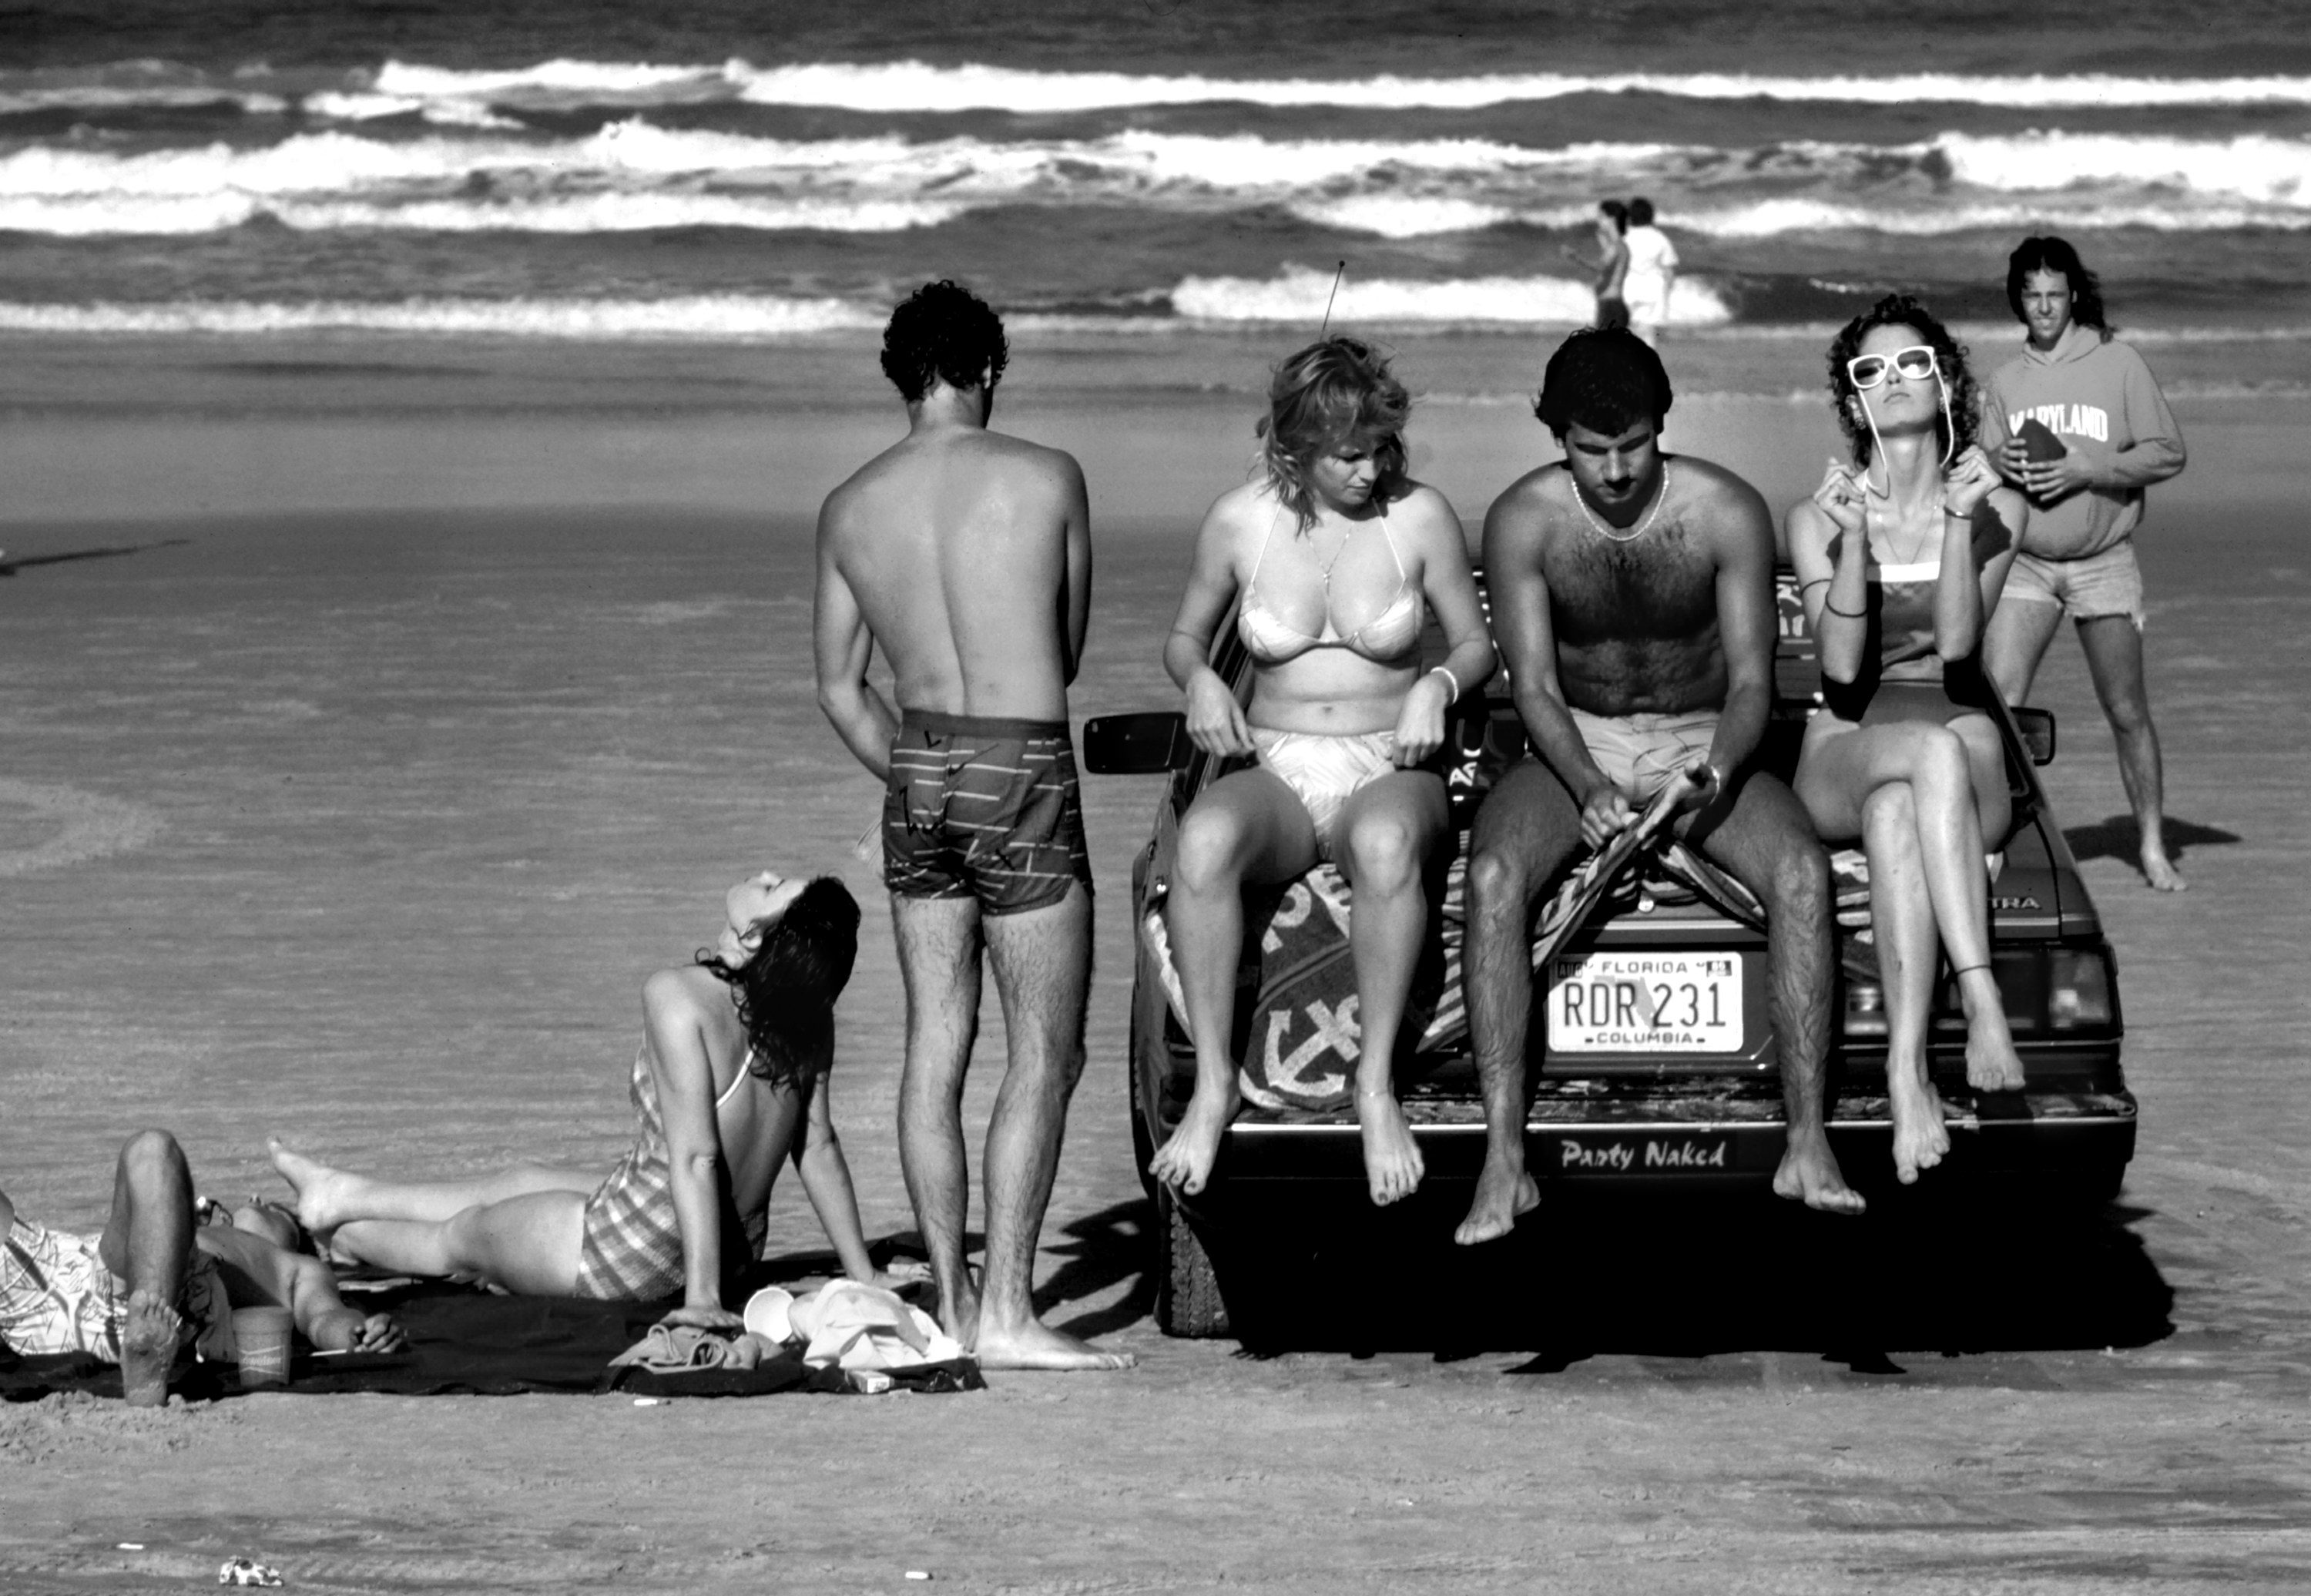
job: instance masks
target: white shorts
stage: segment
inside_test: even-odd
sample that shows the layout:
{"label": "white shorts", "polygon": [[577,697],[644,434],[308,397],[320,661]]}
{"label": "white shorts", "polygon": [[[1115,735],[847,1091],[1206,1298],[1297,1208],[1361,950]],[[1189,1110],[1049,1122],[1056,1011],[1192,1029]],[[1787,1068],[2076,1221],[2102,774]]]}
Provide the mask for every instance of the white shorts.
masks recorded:
{"label": "white shorts", "polygon": [[1720,713],[1716,709],[1665,713],[1642,712],[1608,718],[1567,706],[1592,759],[1628,801],[1641,806],[1653,800],[1677,773],[1705,760],[1714,741]]}
{"label": "white shorts", "polygon": [[2124,615],[2141,632],[2146,619],[2140,567],[2131,540],[2123,540],[2107,550],[2076,559],[2047,559],[2023,553],[2015,556],[2001,600],[2054,605],[2075,621]]}

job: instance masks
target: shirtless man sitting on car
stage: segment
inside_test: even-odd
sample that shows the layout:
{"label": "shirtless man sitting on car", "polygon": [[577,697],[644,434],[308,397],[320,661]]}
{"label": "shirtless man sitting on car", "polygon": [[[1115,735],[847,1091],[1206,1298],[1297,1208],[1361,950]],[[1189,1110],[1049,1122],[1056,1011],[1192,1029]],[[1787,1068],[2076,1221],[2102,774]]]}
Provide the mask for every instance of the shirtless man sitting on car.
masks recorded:
{"label": "shirtless man sitting on car", "polygon": [[1535,898],[1581,848],[1600,849],[1663,791],[1671,793],[1681,838],[1743,883],[1766,908],[1774,1021],[1785,1102],[1787,1145],[1773,1189],[1819,1210],[1858,1214],[1863,1199],[1848,1187],[1825,1136],[1823,1095],[1833,981],[1832,901],[1827,859],[1803,809],[1781,781],[1749,765],[1771,710],[1775,622],[1773,519],[1757,491],[1722,467],[1661,451],[1658,436],[1672,395],[1658,354],[1627,329],[1574,332],[1550,359],[1535,413],[1565,450],[1565,459],[1526,474],[1492,504],[1483,536],[1494,631],[1524,726],[1539,755],[1511,769],[1488,797],[1475,823],[1468,876],[1467,1005],[1487,1115],[1487,1150],[1475,1199],[1455,1240],[1471,1245],[1504,1235],[1539,1199],[1524,1163],[1530,972],[1528,936]]}

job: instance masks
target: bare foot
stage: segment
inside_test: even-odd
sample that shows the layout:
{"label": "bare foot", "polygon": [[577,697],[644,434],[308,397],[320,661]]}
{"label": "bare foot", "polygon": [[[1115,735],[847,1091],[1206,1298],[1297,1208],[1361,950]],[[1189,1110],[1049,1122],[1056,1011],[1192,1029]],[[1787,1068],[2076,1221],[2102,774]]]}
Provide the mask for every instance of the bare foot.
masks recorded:
{"label": "bare foot", "polygon": [[1801,1201],[1809,1208],[1822,1212],[1858,1216],[1866,1207],[1863,1197],[1848,1186],[1823,1131],[1817,1127],[1810,1131],[1789,1134],[1784,1155],[1774,1176],[1773,1190],[1778,1196]]}
{"label": "bare foot", "polygon": [[940,1293],[936,1305],[937,1320],[949,1337],[964,1347],[972,1347],[980,1324],[981,1280],[977,1269],[965,1267],[963,1284],[954,1295]]}
{"label": "bare foot", "polygon": [[1976,969],[1959,977],[1958,985],[1969,1027],[1966,1053],[1967,1082],[1975,1091],[2015,1091],[2025,1086],[2025,1074],[2004,1016],[2002,999],[1993,977],[1988,969]]}
{"label": "bare foot", "polygon": [[982,1326],[972,1350],[982,1370],[1011,1369],[1068,1372],[1098,1372],[1121,1370],[1134,1366],[1137,1359],[1133,1354],[1103,1351],[1085,1340],[1031,1319],[1017,1328],[1000,1331]]}
{"label": "bare foot", "polygon": [[1920,1171],[1936,1165],[1950,1147],[1940,1101],[1922,1066],[1907,1068],[1889,1062],[1888,1072],[1893,1132],[1893,1150],[1898,1181],[1905,1184],[1915,1183]]}
{"label": "bare foot", "polygon": [[130,1407],[159,1407],[166,1405],[168,1374],[177,1352],[183,1319],[179,1313],[156,1294],[139,1287],[129,1295],[120,1331],[120,1363],[125,1400]]}
{"label": "bare foot", "polygon": [[1369,1090],[1357,1088],[1356,1103],[1371,1199],[1376,1206],[1385,1206],[1408,1196],[1417,1189],[1425,1173],[1425,1163],[1397,1101],[1390,1089]]}
{"label": "bare foot", "polygon": [[266,1147],[274,1168],[295,1190],[297,1219],[318,1243],[324,1235],[355,1216],[344,1212],[341,1197],[354,1178],[291,1150],[277,1138],[268,1138]]}
{"label": "bare foot", "polygon": [[1221,1087],[1208,1091],[1200,1079],[1180,1124],[1150,1162],[1150,1173],[1189,1196],[1202,1192],[1208,1180],[1223,1135],[1240,1107],[1241,1095],[1231,1074]]}
{"label": "bare foot", "polygon": [[2140,862],[2148,885],[2155,890],[2162,892],[2177,892],[2188,890],[2188,883],[2168,859],[2162,845],[2146,842],[2141,850]]}
{"label": "bare foot", "polygon": [[1488,1154],[1480,1173],[1470,1211],[1453,1234],[1456,1243],[1473,1246],[1508,1234],[1517,1219],[1539,1206],[1539,1197],[1536,1182],[1520,1163],[1513,1170]]}

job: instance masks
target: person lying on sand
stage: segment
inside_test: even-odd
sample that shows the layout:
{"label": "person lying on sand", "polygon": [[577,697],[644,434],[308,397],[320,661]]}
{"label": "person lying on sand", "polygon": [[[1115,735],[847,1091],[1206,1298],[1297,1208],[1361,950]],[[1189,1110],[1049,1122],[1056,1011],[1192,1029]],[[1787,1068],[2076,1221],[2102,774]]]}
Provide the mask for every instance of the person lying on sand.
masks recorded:
{"label": "person lying on sand", "polygon": [[382,1181],[329,1167],[269,1139],[273,1164],[295,1190],[297,1219],[333,1256],[400,1273],[479,1281],[515,1294],[633,1301],[683,1295],[661,1323],[738,1330],[742,1319],[724,1304],[725,1286],[760,1250],[772,1189],[781,1163],[791,1156],[813,1207],[850,1278],[887,1286],[868,1257],[850,1175],[832,1121],[827,1081],[834,1050],[833,1006],[852,972],[859,908],[839,878],[786,878],[768,869],[731,887],[718,946],[689,965],[658,971],[643,983],[644,1033],[629,1086],[640,1125],[634,1147],[608,1177],[526,1162],[482,1177],[429,1182]]}
{"label": "person lying on sand", "polygon": [[112,1206],[101,1234],[87,1236],[56,1231],[20,1217],[4,1193],[0,1200],[0,1343],[26,1356],[83,1351],[121,1366],[125,1396],[130,1406],[161,1406],[171,1365],[187,1347],[213,1361],[234,1360],[231,1310],[256,1306],[288,1307],[300,1331],[323,1351],[393,1351],[406,1345],[406,1336],[388,1315],[367,1315],[342,1302],[327,1265],[234,1225],[196,1225],[196,1204],[187,1162],[172,1134],[148,1129],[127,1138],[118,1158]]}

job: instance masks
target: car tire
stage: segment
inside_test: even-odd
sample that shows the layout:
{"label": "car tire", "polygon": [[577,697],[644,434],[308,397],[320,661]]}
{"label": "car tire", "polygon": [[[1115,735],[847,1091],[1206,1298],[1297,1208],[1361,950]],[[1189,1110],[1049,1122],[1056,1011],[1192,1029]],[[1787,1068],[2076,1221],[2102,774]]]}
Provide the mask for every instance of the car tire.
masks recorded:
{"label": "car tire", "polygon": [[1188,1339],[1208,1339],[1229,1335],[1232,1327],[1212,1260],[1179,1203],[1166,1189],[1156,1196],[1157,1286],[1156,1315],[1159,1328],[1167,1335]]}
{"label": "car tire", "polygon": [[1141,1038],[1136,1012],[1129,1028],[1126,1088],[1134,1160],[1140,1184],[1149,1202],[1161,1204],[1160,1183],[1150,1172],[1156,1147],[1151,1129],[1141,1111],[1138,1087]]}

